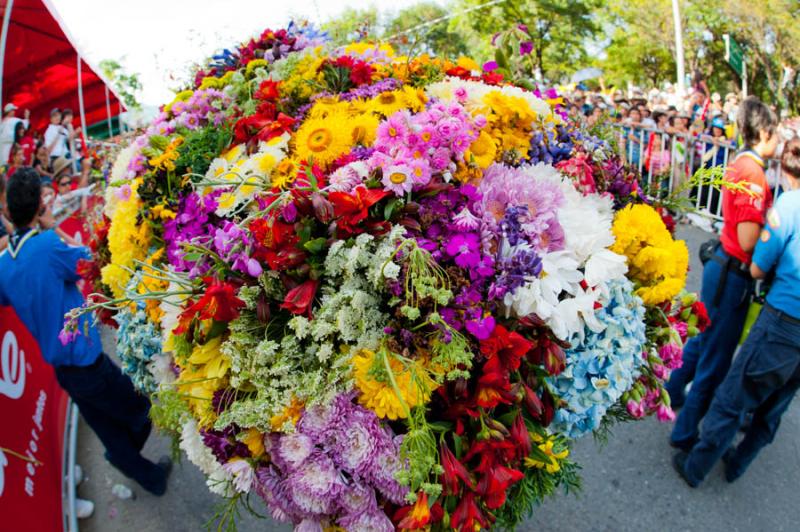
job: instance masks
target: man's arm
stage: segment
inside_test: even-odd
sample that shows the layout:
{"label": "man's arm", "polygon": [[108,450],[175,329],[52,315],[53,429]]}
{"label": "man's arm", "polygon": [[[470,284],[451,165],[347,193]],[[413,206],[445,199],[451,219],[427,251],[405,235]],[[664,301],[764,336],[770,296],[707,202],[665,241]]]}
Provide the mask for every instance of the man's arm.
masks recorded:
{"label": "man's arm", "polygon": [[745,253],[751,253],[755,247],[758,240],[761,229],[759,224],[752,222],[741,222],[736,226],[737,232],[737,237],[739,245]]}
{"label": "man's arm", "polygon": [[782,205],[780,198],[775,207],[768,212],[767,217],[767,224],[762,231],[754,250],[750,271],[752,276],[757,279],[764,278],[777,264],[784,249],[788,236],[785,228],[781,221],[781,213],[780,206]]}

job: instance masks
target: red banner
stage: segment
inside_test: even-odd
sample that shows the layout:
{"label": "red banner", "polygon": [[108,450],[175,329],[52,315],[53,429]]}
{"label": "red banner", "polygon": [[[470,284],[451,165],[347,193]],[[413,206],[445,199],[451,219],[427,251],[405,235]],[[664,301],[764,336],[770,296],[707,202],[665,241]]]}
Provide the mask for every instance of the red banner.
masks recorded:
{"label": "red banner", "polygon": [[3,530],[17,530],[50,532],[63,530],[62,492],[64,428],[66,421],[68,396],[58,385],[52,367],[43,360],[37,343],[11,307],[0,307],[0,409],[3,427],[0,431],[0,526]]}

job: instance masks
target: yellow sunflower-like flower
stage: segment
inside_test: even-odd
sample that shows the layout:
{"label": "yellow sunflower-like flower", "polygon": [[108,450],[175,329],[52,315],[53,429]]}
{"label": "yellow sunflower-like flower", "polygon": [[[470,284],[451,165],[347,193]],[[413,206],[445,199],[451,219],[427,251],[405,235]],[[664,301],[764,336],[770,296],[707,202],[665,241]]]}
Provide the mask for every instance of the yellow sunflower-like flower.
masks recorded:
{"label": "yellow sunflower-like flower", "polygon": [[359,113],[351,117],[348,121],[348,125],[350,129],[352,143],[364,146],[370,146],[376,140],[376,134],[379,123],[377,116],[372,113],[366,112]]}
{"label": "yellow sunflower-like flower", "polygon": [[294,138],[295,153],[298,159],[308,161],[312,160],[323,168],[327,166],[339,157],[349,152],[354,144],[350,129],[347,124],[347,117],[334,116],[326,119],[308,119],[297,131]]}
{"label": "yellow sunflower-like flower", "polygon": [[478,166],[479,168],[484,169],[491,165],[495,161],[497,154],[497,147],[493,138],[485,131],[481,131],[479,136],[470,146],[468,150],[465,154],[465,160]]}
{"label": "yellow sunflower-like flower", "polygon": [[[406,407],[410,409],[428,402],[433,391],[437,386],[423,363],[419,361],[406,365],[391,355],[387,355],[397,390],[387,374],[382,354],[367,350],[362,350],[353,357],[354,374],[357,388],[361,391],[359,402],[364,406],[372,410],[381,418],[397,419],[407,417]],[[377,375],[385,374],[385,379],[377,380]]]}
{"label": "yellow sunflower-like flower", "polygon": [[209,427],[217,417],[212,407],[212,400],[215,392],[226,385],[226,379],[230,369],[230,359],[220,351],[221,337],[217,337],[203,344],[195,346],[190,356],[185,361],[175,360],[182,369],[176,384],[180,392],[186,395],[190,407],[198,419],[198,424],[202,427]]}
{"label": "yellow sunflower-like flower", "polygon": [[387,117],[398,111],[405,109],[409,107],[409,103],[405,94],[402,90],[397,90],[393,91],[388,91],[381,93],[368,101],[367,104],[370,110],[383,116]]}
{"label": "yellow sunflower-like flower", "polygon": [[558,451],[555,450],[555,440],[554,436],[548,436],[547,439],[536,433],[532,432],[530,434],[533,441],[537,446],[538,450],[542,452],[548,458],[544,459],[529,457],[524,458],[525,465],[529,467],[534,467],[538,469],[544,469],[551,474],[558,473],[561,469],[561,462],[569,456],[569,450],[565,449]]}
{"label": "yellow sunflower-like flower", "polygon": [[300,168],[300,164],[297,160],[290,158],[286,158],[280,162],[271,177],[271,182],[274,187],[284,189],[294,181]]}
{"label": "yellow sunflower-like flower", "polygon": [[683,241],[673,239],[657,211],[648,205],[641,204],[628,206],[617,213],[612,228],[615,238],[615,243],[610,250],[628,257],[631,278],[637,285],[636,293],[641,297],[645,304],[656,305],[672,299],[684,288],[689,260],[688,249]]}

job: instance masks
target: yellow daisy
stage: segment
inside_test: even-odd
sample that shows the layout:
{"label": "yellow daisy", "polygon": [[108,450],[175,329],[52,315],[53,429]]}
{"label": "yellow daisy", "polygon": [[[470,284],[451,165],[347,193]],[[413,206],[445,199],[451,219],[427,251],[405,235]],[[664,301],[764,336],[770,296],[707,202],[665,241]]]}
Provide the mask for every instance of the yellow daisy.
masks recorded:
{"label": "yellow daisy", "polygon": [[479,136],[470,146],[468,150],[465,154],[465,160],[478,166],[479,168],[484,169],[491,165],[495,160],[497,153],[497,147],[493,138],[486,131],[481,131]]}
{"label": "yellow daisy", "polygon": [[295,153],[300,160],[311,161],[325,168],[339,157],[349,152],[353,145],[352,137],[347,118],[337,116],[324,119],[309,119],[297,130],[294,140]]}

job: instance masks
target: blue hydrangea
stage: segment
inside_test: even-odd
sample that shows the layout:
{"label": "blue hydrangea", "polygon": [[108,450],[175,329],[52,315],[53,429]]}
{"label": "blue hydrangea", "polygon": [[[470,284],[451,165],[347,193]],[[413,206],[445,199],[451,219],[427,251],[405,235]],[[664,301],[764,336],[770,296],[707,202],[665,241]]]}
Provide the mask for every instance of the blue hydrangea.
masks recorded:
{"label": "blue hydrangea", "polygon": [[628,279],[609,282],[610,301],[607,306],[597,311],[596,316],[605,327],[602,332],[596,333],[586,328],[584,341],[566,352],[567,367],[560,375],[547,379],[552,389],[567,405],[557,410],[550,430],[556,432],[563,432],[573,439],[599,428],[600,423],[608,408],[617,403],[624,392],[628,390],[639,375],[644,360],[642,354],[646,342],[644,316],[645,310],[640,299],[633,294],[633,287]]}
{"label": "blue hydrangea", "polygon": [[135,313],[129,308],[125,308],[118,312],[115,318],[119,325],[119,329],[117,337],[117,354],[121,362],[123,372],[131,378],[137,389],[148,393],[156,390],[156,383],[148,367],[152,357],[162,352],[161,334],[158,328],[148,320],[144,310],[145,306],[144,302],[138,302]]}

